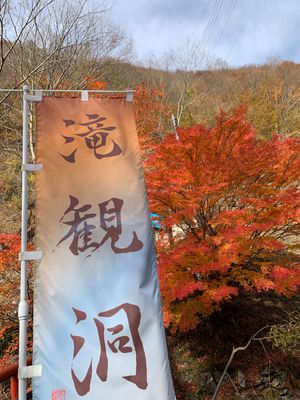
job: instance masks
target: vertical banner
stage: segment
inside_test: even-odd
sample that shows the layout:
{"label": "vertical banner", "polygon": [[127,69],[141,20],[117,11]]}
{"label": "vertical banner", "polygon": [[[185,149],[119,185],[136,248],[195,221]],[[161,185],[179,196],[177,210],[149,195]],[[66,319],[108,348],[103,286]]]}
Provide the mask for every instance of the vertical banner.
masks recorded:
{"label": "vertical banner", "polygon": [[37,248],[43,250],[43,257],[37,269],[36,278],[34,316],[34,364],[42,364],[42,376],[33,379],[33,400],[74,400],[78,399],[97,400],[171,400],[175,399],[170,372],[161,313],[160,298],[152,236],[142,167],[140,158],[132,105],[124,99],[102,99],[90,98],[86,103],[77,98],[46,98],[37,105],[37,141],[38,163],[43,163],[43,170],[37,174]]}

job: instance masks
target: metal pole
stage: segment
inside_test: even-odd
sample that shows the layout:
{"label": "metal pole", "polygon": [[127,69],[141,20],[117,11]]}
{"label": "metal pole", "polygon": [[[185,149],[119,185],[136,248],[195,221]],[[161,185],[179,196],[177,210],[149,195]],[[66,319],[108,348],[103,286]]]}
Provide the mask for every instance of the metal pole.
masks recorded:
{"label": "metal pole", "polygon": [[[22,260],[20,265],[21,271],[20,294],[20,301],[18,310],[19,326],[19,368],[26,367],[27,363],[26,359],[27,355],[27,331],[28,309],[27,297],[26,293],[27,281],[26,260]],[[21,228],[21,252],[25,252],[27,249],[27,207],[28,203],[27,184],[27,171],[22,167],[22,205]],[[29,87],[24,84],[23,91],[23,146],[22,161],[23,165],[28,164],[28,103],[26,96],[29,92]],[[19,395],[18,400],[26,400],[26,378],[19,378],[19,387],[18,391]]]}
{"label": "metal pole", "polygon": [[[30,91],[35,92],[50,93],[54,92],[55,93],[64,93],[68,92],[73,93],[81,93],[82,91],[86,91],[90,93],[102,93],[106,94],[113,93],[135,93],[135,90],[130,89],[122,90],[95,90],[81,89],[83,90],[77,89],[76,90],[70,89],[63,90],[57,89],[33,89]],[[25,90],[23,89],[14,89],[0,88],[0,92],[22,92]]]}

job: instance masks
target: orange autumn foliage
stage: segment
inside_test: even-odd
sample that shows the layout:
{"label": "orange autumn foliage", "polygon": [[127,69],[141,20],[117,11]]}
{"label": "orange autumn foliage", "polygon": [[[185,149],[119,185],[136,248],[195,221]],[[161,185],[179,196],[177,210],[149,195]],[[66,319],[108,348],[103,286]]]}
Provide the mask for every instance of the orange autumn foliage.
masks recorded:
{"label": "orange autumn foliage", "polygon": [[[151,210],[162,216],[162,229],[157,243],[160,280],[165,312],[166,324],[175,329],[187,330],[196,326],[200,315],[205,316],[218,309],[223,302],[243,291],[262,291],[271,290],[279,294],[289,296],[296,292],[300,282],[299,242],[296,238],[300,231],[300,140],[276,135],[267,141],[259,140],[250,124],[246,120],[246,108],[240,107],[231,116],[221,112],[214,127],[209,129],[201,125],[178,130],[179,142],[171,135],[156,147],[147,163],[147,179]],[[165,231],[173,231],[173,239],[169,240]]]}
{"label": "orange autumn foliage", "polygon": [[89,90],[102,90],[106,89],[107,85],[108,84],[104,81],[101,81],[97,80],[92,77],[87,77],[86,80],[85,85],[86,83],[86,89]]}

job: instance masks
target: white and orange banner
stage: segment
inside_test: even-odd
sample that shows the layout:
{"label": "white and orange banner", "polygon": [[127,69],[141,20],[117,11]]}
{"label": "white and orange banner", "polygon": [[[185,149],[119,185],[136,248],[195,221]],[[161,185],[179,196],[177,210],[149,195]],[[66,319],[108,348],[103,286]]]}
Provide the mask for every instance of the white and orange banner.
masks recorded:
{"label": "white and orange banner", "polygon": [[34,314],[34,364],[42,364],[42,376],[33,379],[33,400],[119,400],[123,398],[133,400],[175,400],[170,372],[161,313],[160,298],[152,236],[143,174],[131,102],[121,99],[108,99],[90,98],[86,103],[77,98],[61,98],[45,97],[37,106],[37,143],[38,163],[43,164],[43,170],[37,174],[37,248],[42,250],[43,257],[37,269]]}

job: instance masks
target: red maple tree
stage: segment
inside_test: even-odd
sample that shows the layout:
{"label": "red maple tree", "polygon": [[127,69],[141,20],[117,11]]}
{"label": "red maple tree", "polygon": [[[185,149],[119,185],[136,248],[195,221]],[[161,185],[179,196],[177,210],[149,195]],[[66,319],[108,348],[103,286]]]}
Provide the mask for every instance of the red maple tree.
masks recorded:
{"label": "red maple tree", "polygon": [[[21,246],[21,239],[19,235],[13,234],[0,234],[0,279],[1,283],[0,288],[0,300],[1,304],[0,317],[0,366],[5,366],[9,365],[16,360],[18,351],[18,306],[20,295],[20,266],[18,260],[18,256]],[[28,344],[31,351],[32,343],[31,333],[32,325],[32,296],[33,292],[32,283],[32,278],[33,268],[32,263],[28,263],[28,277],[27,295],[30,313],[29,326],[29,337]],[[33,249],[30,244],[27,249]]]}
{"label": "red maple tree", "polygon": [[[187,330],[197,325],[199,315],[207,315],[219,308],[223,301],[237,295],[241,291],[256,291],[271,290],[283,295],[293,295],[300,283],[299,242],[296,238],[300,230],[300,139],[274,135],[270,141],[259,140],[250,124],[246,120],[246,107],[240,107],[230,116],[221,112],[214,127],[210,129],[200,125],[190,128],[178,130],[179,141],[172,134],[156,147],[147,163],[147,179],[151,210],[161,215],[163,228],[157,243],[160,279],[165,311],[165,323],[175,329]],[[166,230],[173,233],[173,238],[166,234]]]}

